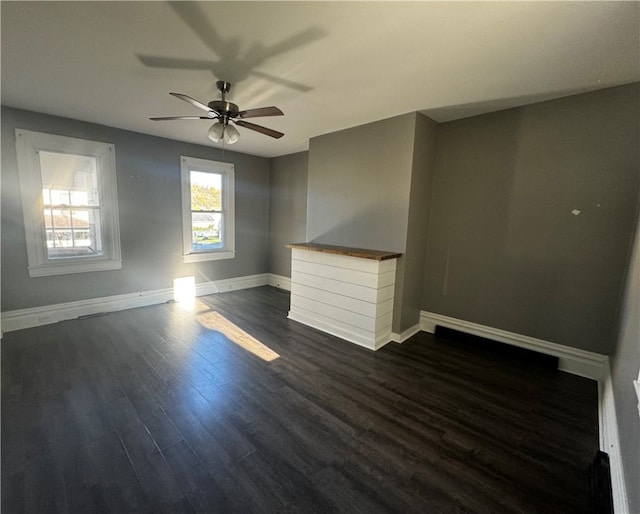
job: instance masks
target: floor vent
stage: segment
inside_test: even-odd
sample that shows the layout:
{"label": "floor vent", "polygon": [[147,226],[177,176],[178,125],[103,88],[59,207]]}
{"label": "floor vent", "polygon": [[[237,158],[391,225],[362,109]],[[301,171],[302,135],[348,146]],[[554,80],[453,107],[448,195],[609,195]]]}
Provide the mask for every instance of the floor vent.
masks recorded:
{"label": "floor vent", "polygon": [[589,467],[590,487],[591,509],[592,514],[614,514],[612,492],[610,466],[608,453],[598,451],[593,461]]}
{"label": "floor vent", "polygon": [[437,324],[435,331],[436,336],[472,345],[478,348],[482,348],[493,353],[507,356],[514,359],[521,360],[530,364],[536,364],[547,369],[558,369],[559,358],[554,356],[496,341],[438,325]]}

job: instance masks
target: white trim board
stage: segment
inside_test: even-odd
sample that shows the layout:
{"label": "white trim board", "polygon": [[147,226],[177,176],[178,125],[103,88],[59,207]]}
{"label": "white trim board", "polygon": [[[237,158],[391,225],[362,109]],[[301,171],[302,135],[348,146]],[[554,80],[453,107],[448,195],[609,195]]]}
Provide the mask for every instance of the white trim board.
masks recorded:
{"label": "white trim board", "polygon": [[268,285],[281,289],[288,291],[291,291],[291,278],[275,274],[269,274],[269,278]]}
{"label": "white trim board", "polygon": [[599,432],[599,446],[601,451],[606,452],[609,456],[614,512],[622,514],[629,512],[625,481],[619,439],[618,426],[614,394],[610,371],[609,359],[607,358],[603,371],[603,376],[598,383],[598,410]]}
{"label": "white trim board", "polygon": [[478,324],[434,313],[421,311],[420,318],[420,326],[422,330],[433,334],[437,325],[478,336],[545,354],[559,357],[559,369],[566,372],[598,381],[602,379],[608,356],[555,343]]}
{"label": "white trim board", "polygon": [[421,331],[421,327],[420,324],[416,324],[400,333],[392,332],[391,335],[391,341],[398,343],[403,343],[414,335]]}
{"label": "white trim board", "polygon": [[[165,288],[124,294],[36,307],[5,312],[1,313],[1,324],[3,332],[7,332],[54,323],[79,317],[152,305],[168,302],[174,298],[174,288]],[[268,285],[270,280],[269,273],[253,275],[200,283],[196,283],[196,296],[201,296],[234,290],[250,288]]]}

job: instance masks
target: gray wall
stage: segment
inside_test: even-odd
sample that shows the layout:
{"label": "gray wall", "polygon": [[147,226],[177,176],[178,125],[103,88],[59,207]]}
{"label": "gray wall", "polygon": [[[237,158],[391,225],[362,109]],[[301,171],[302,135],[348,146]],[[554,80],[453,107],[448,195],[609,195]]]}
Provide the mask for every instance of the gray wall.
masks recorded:
{"label": "gray wall", "polygon": [[415,326],[419,322],[422,300],[422,281],[428,236],[428,230],[435,148],[435,141],[437,124],[429,118],[420,114],[415,114],[415,124],[411,179],[408,206],[408,216],[405,251],[403,257],[398,261],[396,297],[394,303],[394,331],[400,333]]}
{"label": "gray wall", "polygon": [[[2,295],[1,304],[4,311],[141,291],[172,287],[172,278],[194,274],[198,282],[269,272],[269,231],[269,163],[267,159],[229,152],[223,157],[221,151],[215,148],[184,143],[77,121],[2,107],[2,245]],[[14,131],[15,127],[107,142],[115,144],[123,266],[120,270],[34,278],[30,278],[27,271],[27,261],[16,160]],[[232,162],[235,164],[236,196],[236,259],[184,264],[181,257],[182,245],[180,178],[179,155]]]}
{"label": "gray wall", "polygon": [[[422,309],[578,348],[608,354],[613,348],[624,273],[635,220],[640,164],[638,142],[639,85],[624,86],[442,124],[438,128],[436,158]],[[575,209],[582,211],[577,217],[570,212]]]}
{"label": "gray wall", "polygon": [[637,379],[640,366],[640,220],[639,218],[626,284],[626,288],[621,319],[620,336],[614,353],[611,359],[611,368],[620,443],[630,513],[640,512],[640,419],[637,406],[638,400],[633,389],[632,380]]}
{"label": "gray wall", "polygon": [[270,159],[270,272],[285,277],[291,277],[291,250],[284,246],[289,243],[306,242],[306,222],[308,167],[308,151]]}
{"label": "gray wall", "polygon": [[405,251],[416,114],[412,113],[310,139],[307,222],[307,236],[309,241],[320,243],[401,252]]}

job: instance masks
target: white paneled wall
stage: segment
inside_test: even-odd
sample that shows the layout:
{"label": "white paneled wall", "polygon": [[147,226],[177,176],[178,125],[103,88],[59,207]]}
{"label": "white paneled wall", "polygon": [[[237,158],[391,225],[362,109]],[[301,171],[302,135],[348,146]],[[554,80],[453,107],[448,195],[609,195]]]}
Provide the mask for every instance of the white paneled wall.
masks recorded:
{"label": "white paneled wall", "polygon": [[378,260],[292,248],[291,294],[291,305],[288,317],[346,340],[376,350],[391,340],[396,264],[396,259]]}

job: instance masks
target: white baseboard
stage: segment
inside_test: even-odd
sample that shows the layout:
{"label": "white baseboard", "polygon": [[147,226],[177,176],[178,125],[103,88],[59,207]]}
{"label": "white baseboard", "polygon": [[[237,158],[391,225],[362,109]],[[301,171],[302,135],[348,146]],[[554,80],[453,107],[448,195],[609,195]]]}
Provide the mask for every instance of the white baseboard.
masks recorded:
{"label": "white baseboard", "polygon": [[245,289],[269,285],[269,276],[268,272],[263,274],[259,274],[240,277],[236,277],[228,279],[217,280],[213,282],[219,290],[216,292],[228,292],[226,291]]}
{"label": "white baseboard", "polygon": [[[3,332],[7,332],[49,324],[84,316],[158,304],[173,300],[174,296],[173,288],[161,289],[124,294],[56,304],[5,312],[1,313],[1,324]],[[196,284],[196,296],[201,296],[223,292],[261,286],[269,284],[269,274],[258,274]]]}
{"label": "white baseboard", "polygon": [[291,281],[290,277],[283,276],[274,274],[269,274],[269,280],[268,285],[281,289],[288,291],[291,291]]}
{"label": "white baseboard", "polygon": [[601,451],[605,452],[609,455],[614,512],[622,514],[629,512],[623,468],[621,451],[619,443],[619,436],[614,394],[610,373],[610,367],[608,357],[601,377],[598,383],[599,399],[598,403],[599,433],[600,440],[599,445]]}
{"label": "white baseboard", "polygon": [[496,341],[554,356],[559,357],[559,369],[569,373],[599,381],[602,377],[607,359],[604,355],[559,344],[474,323],[434,313],[422,311],[420,317],[420,325],[422,330],[430,333],[434,333],[436,325],[487,338]]}
{"label": "white baseboard", "polygon": [[403,343],[411,337],[421,331],[422,329],[420,324],[416,324],[400,333],[391,332],[391,341],[398,343]]}
{"label": "white baseboard", "polygon": [[7,332],[49,324],[84,316],[106,312],[110,312],[127,309],[163,303],[173,299],[173,288],[155,290],[75,301],[5,312],[1,313],[3,332]]}
{"label": "white baseboard", "polygon": [[[216,294],[220,292],[217,282],[204,282],[195,284],[196,288],[196,296],[203,296],[211,294]],[[174,291],[170,289],[172,292]]]}

